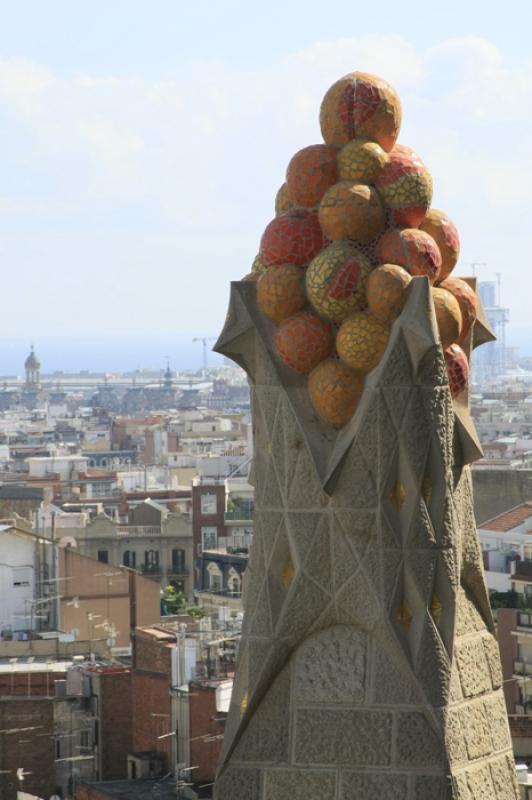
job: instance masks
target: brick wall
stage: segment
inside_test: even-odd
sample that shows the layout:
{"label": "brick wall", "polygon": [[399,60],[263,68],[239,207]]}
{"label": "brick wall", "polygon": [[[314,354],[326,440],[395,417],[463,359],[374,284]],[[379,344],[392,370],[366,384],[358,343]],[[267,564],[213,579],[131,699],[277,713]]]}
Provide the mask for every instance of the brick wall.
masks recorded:
{"label": "brick wall", "polygon": [[[52,737],[53,729],[53,700],[44,698],[23,699],[19,698],[0,698],[0,730],[13,733],[0,733],[0,799],[5,800],[16,800],[18,787],[39,797],[48,798],[55,790],[54,741]],[[20,767],[29,774],[25,775],[23,785],[19,787],[16,772]]]}
{"label": "brick wall", "polygon": [[170,732],[171,716],[169,677],[134,671],[132,678],[132,750],[136,752],[149,751],[156,751],[162,754],[164,761],[164,768],[167,769],[170,763],[171,747],[171,736],[161,739],[157,738]]}
{"label": "brick wall", "polygon": [[141,670],[153,673],[159,673],[170,677],[171,672],[170,649],[163,644],[167,643],[176,642],[175,636],[170,634],[162,640],[157,638],[141,629],[137,628],[135,633],[134,646],[134,666],[135,670]]}
{"label": "brick wall", "polygon": [[216,712],[216,688],[191,683],[190,700],[190,733],[191,741],[190,745],[191,765],[197,767],[193,773],[194,782],[213,782],[219,760],[225,723],[220,719],[222,715]]}
{"label": "brick wall", "polygon": [[496,614],[497,622],[497,632],[501,657],[504,684],[503,685],[508,714],[515,714],[515,705],[518,700],[518,682],[513,679],[513,663],[517,658],[517,637],[511,634],[516,628],[518,611],[514,609],[498,609]]}
{"label": "brick wall", "polygon": [[100,763],[101,769],[100,780],[117,780],[127,778],[127,754],[133,750],[132,719],[132,684],[131,671],[117,671],[103,672],[98,675],[100,702],[100,746],[101,758]]}
{"label": "brick wall", "polygon": [[0,674],[0,697],[9,697],[13,696],[22,697],[53,697],[55,694],[55,680],[65,679],[65,673],[42,671],[44,672],[10,673],[4,673]]}

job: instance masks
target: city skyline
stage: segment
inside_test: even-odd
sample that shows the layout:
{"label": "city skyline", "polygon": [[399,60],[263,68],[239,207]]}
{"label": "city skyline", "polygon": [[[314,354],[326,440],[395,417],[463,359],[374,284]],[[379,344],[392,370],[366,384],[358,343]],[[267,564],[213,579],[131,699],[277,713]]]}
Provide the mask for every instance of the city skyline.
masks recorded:
{"label": "city skyline", "polygon": [[326,20],[316,4],[281,7],[286,26],[279,26],[280,3],[271,3],[257,26],[241,2],[225,4],[203,21],[199,10],[161,2],[157,16],[138,4],[92,5],[89,13],[59,1],[44,9],[37,2],[7,9],[0,39],[0,115],[5,145],[0,158],[4,184],[0,196],[0,254],[4,268],[4,295],[16,300],[4,308],[4,325],[11,335],[36,340],[45,335],[77,337],[162,334],[205,335],[222,324],[228,297],[227,282],[248,272],[263,230],[273,215],[273,199],[291,155],[308,142],[319,141],[316,109],[327,86],[341,74],[356,68],[376,72],[394,84],[403,99],[405,121],[400,138],[418,150],[433,174],[437,190],[433,203],[454,218],[462,237],[462,256],[456,274],[470,273],[473,262],[482,280],[502,274],[503,304],[511,309],[510,343],[527,345],[527,295],[521,291],[525,232],[520,220],[528,186],[522,177],[530,160],[532,72],[526,44],[530,7],[518,2],[520,26],[475,3],[431,10],[431,27],[424,23],[419,2],[406,16],[391,3],[361,13],[344,2]]}

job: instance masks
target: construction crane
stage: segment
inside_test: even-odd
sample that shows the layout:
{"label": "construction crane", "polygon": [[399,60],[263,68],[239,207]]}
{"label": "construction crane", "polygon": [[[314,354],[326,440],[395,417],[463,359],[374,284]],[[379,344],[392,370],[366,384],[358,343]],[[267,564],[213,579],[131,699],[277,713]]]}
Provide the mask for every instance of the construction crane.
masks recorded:
{"label": "construction crane", "polygon": [[207,353],[208,349],[207,346],[207,342],[211,341],[215,341],[216,337],[196,337],[191,341],[196,342],[202,342],[203,350],[203,371],[205,372],[207,368]]}

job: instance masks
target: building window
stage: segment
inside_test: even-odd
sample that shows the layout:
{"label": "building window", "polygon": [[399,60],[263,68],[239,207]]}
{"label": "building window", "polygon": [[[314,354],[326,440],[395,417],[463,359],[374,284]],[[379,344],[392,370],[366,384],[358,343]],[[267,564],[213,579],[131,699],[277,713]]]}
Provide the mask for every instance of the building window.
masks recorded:
{"label": "building window", "polygon": [[217,498],[215,494],[207,493],[201,495],[201,513],[204,515],[209,515],[216,514],[217,510]]}
{"label": "building window", "polygon": [[136,568],[136,552],[132,551],[126,550],[123,555],[123,566],[128,567],[134,569]]}
{"label": "building window", "polygon": [[213,592],[221,592],[223,588],[223,578],[222,573],[219,566],[214,562],[210,562],[207,567],[208,576],[209,584],[209,590]]}
{"label": "building window", "polygon": [[185,551],[182,549],[172,549],[172,569],[176,572],[182,572],[185,568]]}
{"label": "building window", "polygon": [[159,552],[155,550],[149,550],[145,552],[145,565],[153,567],[159,566]]}
{"label": "building window", "polygon": [[97,560],[103,563],[108,563],[108,551],[106,550],[98,550],[97,553]]}
{"label": "building window", "polygon": [[229,592],[233,595],[239,597],[241,594],[241,578],[238,572],[235,568],[231,567],[228,574],[227,587]]}
{"label": "building window", "polygon": [[210,550],[217,549],[217,528],[214,526],[210,527],[201,527],[202,549],[205,550]]}
{"label": "building window", "polygon": [[80,744],[81,748],[86,748],[86,749],[90,748],[90,731],[88,730],[81,730],[80,735]]}

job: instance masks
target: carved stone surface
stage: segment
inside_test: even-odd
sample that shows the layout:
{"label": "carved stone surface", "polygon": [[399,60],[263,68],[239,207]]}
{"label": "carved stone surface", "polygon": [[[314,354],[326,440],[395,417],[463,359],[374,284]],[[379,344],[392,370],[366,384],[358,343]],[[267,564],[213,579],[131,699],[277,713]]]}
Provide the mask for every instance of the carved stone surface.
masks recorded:
{"label": "carved stone surface", "polygon": [[469,463],[479,452],[468,410],[452,404],[426,280],[413,279],[404,311],[393,326],[385,354],[368,378],[356,414],[338,433],[317,417],[309,401],[304,379],[285,368],[272,349],[270,324],[257,313],[254,283],[234,283],[229,319],[216,348],[245,367],[251,383],[254,427],[255,536],[244,591],[244,631],[215,795],[218,800],[297,800],[309,797],[348,800],[518,800],[518,793],[503,695],[501,672],[474,521]]}

